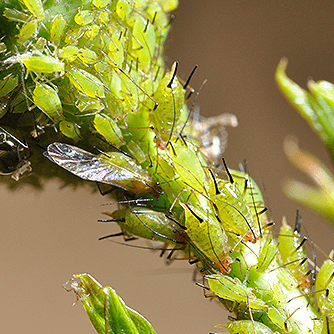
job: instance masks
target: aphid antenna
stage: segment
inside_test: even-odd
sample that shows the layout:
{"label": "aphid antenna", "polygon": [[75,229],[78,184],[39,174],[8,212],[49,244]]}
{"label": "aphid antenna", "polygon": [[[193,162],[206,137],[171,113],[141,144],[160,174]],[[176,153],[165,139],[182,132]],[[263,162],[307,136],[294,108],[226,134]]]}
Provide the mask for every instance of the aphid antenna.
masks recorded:
{"label": "aphid antenna", "polygon": [[272,272],[279,269],[283,268],[289,265],[297,263],[296,268],[300,265],[301,265],[305,262],[306,262],[308,258],[306,257],[301,257],[303,258],[299,258],[295,260],[291,261],[288,262],[283,264],[283,265],[276,267],[275,268],[270,270],[270,272]]}
{"label": "aphid antenna", "polygon": [[174,207],[180,196],[181,196],[182,190],[181,190],[175,198],[173,202],[168,210],[169,213],[172,214],[173,210]]}
{"label": "aphid antenna", "polygon": [[[104,138],[99,136],[102,141],[103,141],[112,147],[112,148],[121,153],[132,159],[135,159],[130,154],[122,150],[116,146],[109,142],[107,142],[103,139]],[[93,149],[94,149],[101,154],[107,157],[107,158],[111,158],[111,156],[107,154],[107,153],[100,149],[96,146],[94,144]]]}
{"label": "aphid antenna", "polygon": [[136,205],[139,203],[146,203],[150,202],[155,201],[155,199],[149,198],[137,198],[139,199],[130,200],[126,200],[122,201],[112,202],[104,203],[92,206],[86,207],[89,208],[93,208],[102,206],[106,206],[118,204],[131,204],[129,203]]}
{"label": "aphid antenna", "polygon": [[180,137],[182,141],[187,148],[188,146],[187,142],[186,140],[187,136],[182,135],[182,133],[179,133],[175,140],[175,144],[177,142]]}
{"label": "aphid antenna", "polygon": [[254,332],[255,334],[256,332],[256,330],[253,316],[249,301],[249,297],[247,294],[247,305],[249,313],[253,328]]}
{"label": "aphid antenna", "polygon": [[295,225],[294,232],[298,233],[298,236],[300,236],[301,227],[302,223],[302,218],[299,213],[299,209],[297,209],[296,216]]}
{"label": "aphid antenna", "polygon": [[[103,32],[108,38],[112,43],[114,46],[116,50],[114,51],[117,52],[119,51],[118,45],[114,42],[112,37],[109,33],[109,32],[102,28],[101,27],[101,32]],[[121,31],[120,36],[122,32],[123,31]]]}
{"label": "aphid antenna", "polygon": [[188,113],[187,119],[185,121],[180,131],[180,135],[182,133],[188,123],[189,119],[193,112],[197,99],[199,96],[202,89],[206,83],[207,81],[207,79],[205,79],[201,85],[199,89],[196,94],[192,104]]}
{"label": "aphid antenna", "polygon": [[161,68],[162,67],[158,66],[156,73],[154,77],[153,81],[156,82],[157,78]]}
{"label": "aphid antenna", "polygon": [[15,141],[25,149],[29,149],[29,145],[28,147],[27,143],[24,143],[21,141],[16,137],[9,132],[4,128],[0,126],[0,128],[1,132],[5,132],[4,133]]}
{"label": "aphid antenna", "polygon": [[[166,248],[154,247],[138,245],[133,244],[129,243],[127,243],[135,240],[139,240],[139,238],[134,237],[124,238],[125,243],[114,240],[109,239],[108,241],[113,243],[116,244],[133,248],[140,249],[150,250],[157,251],[155,250],[162,251]],[[171,251],[175,248],[167,248],[166,249],[167,251]],[[101,240],[102,240],[102,238],[106,239],[108,236],[104,237],[98,239]],[[115,235],[112,235],[109,237],[113,237]]]}

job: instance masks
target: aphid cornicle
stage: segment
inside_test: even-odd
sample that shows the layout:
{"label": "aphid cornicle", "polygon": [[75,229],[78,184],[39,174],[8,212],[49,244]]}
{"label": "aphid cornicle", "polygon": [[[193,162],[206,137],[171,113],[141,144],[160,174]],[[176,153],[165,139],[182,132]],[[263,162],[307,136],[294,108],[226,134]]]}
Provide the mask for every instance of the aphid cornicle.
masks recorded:
{"label": "aphid cornicle", "polygon": [[85,180],[96,181],[112,185],[138,194],[145,193],[149,193],[158,196],[160,193],[160,188],[155,185],[150,174],[136,164],[134,160],[120,152],[109,152],[105,154],[96,155],[74,146],[62,143],[53,143],[48,146],[44,155],[53,162],[77,176]]}

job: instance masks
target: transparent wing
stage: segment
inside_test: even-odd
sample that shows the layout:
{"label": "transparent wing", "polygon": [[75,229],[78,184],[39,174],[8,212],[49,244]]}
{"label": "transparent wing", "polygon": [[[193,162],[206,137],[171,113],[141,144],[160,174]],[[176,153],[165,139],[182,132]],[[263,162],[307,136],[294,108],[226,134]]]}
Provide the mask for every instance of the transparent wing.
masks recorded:
{"label": "transparent wing", "polygon": [[152,180],[151,176],[134,163],[131,159],[118,152],[111,153],[109,158],[99,155],[95,155],[77,147],[62,143],[53,143],[48,146],[44,155],[53,162],[77,176],[85,180],[96,181],[112,185],[138,193],[147,192],[151,192],[155,189],[149,184],[152,184]]}

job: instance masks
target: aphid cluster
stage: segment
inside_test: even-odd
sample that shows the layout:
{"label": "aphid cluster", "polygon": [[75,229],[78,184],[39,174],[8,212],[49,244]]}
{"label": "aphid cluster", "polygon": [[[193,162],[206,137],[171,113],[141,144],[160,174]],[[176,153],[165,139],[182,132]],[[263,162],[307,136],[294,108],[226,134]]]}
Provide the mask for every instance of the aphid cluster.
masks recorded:
{"label": "aphid cluster", "polygon": [[[315,282],[317,302],[322,315],[316,309],[312,291],[314,277],[309,269],[304,240],[300,235],[299,217],[294,231],[284,224],[277,240],[273,224],[269,222],[260,189],[246,172],[230,170],[224,161],[219,160],[222,123],[216,119],[192,121],[186,105],[190,77],[184,84],[177,76],[177,61],[168,72],[161,57],[163,44],[169,28],[169,18],[166,13],[175,8],[175,1],[147,1],[105,0],[77,1],[61,10],[63,3],[59,1],[45,7],[40,0],[24,0],[20,5],[6,8],[3,14],[8,21],[14,23],[16,50],[9,51],[13,38],[4,37],[0,46],[2,68],[0,86],[0,123],[15,122],[22,124],[22,131],[40,141],[39,146],[45,148],[45,156],[54,163],[82,179],[106,184],[123,189],[124,198],[118,198],[126,205],[109,215],[108,221],[116,222],[126,238],[138,237],[163,242],[184,253],[197,263],[205,282],[201,285],[207,294],[215,296],[226,306],[235,312],[237,320],[226,325],[230,333],[329,333],[334,315],[332,280],[333,261],[329,259],[322,267]],[[22,144],[16,141],[8,150],[20,151]],[[5,144],[9,144],[10,138],[6,137]],[[211,146],[210,141],[220,143]]]}

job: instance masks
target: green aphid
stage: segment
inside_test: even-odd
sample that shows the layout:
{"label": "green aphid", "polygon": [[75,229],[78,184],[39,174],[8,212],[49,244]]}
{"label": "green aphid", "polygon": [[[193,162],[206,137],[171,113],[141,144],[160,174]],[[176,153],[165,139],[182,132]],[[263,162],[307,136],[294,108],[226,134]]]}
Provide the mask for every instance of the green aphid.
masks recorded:
{"label": "green aphid", "polygon": [[100,9],[105,7],[110,4],[111,4],[112,1],[110,0],[92,0],[92,4],[96,7]]}
{"label": "green aphid", "polygon": [[172,68],[171,72],[167,73],[160,83],[153,96],[154,100],[158,103],[158,107],[150,113],[150,118],[159,141],[166,142],[171,139],[173,135],[177,134],[177,129],[182,113],[186,113],[185,104],[184,106],[185,100],[184,96],[186,91],[175,76],[176,63]]}
{"label": "green aphid", "polygon": [[68,62],[70,63],[74,62],[77,58],[79,53],[79,48],[73,45],[68,45],[62,49],[59,50],[59,56],[64,59]]}
{"label": "green aphid", "polygon": [[301,218],[297,212],[296,223],[296,228],[294,229],[288,225],[284,217],[281,225],[278,241],[278,248],[281,259],[286,266],[297,280],[301,287],[309,287],[311,284],[308,277],[308,268],[307,255],[304,243],[307,239],[301,237],[299,231],[301,222]]}
{"label": "green aphid", "polygon": [[276,257],[277,251],[277,246],[276,241],[275,243],[273,239],[269,239],[264,244],[259,254],[257,266],[257,270],[261,273],[262,273],[268,269],[268,268]]}
{"label": "green aphid", "polygon": [[39,37],[35,43],[34,45],[36,49],[41,51],[45,48],[47,44],[47,40],[43,37]]}
{"label": "green aphid", "polygon": [[80,131],[77,125],[74,123],[70,121],[65,120],[61,120],[59,123],[59,129],[63,135],[64,135],[69,138],[75,140],[73,141],[78,142],[81,138]]}
{"label": "green aphid", "polygon": [[37,19],[33,19],[33,20],[27,22],[20,28],[19,33],[17,36],[17,41],[19,44],[23,44],[34,34],[38,27],[38,21]]}
{"label": "green aphid", "polygon": [[28,52],[14,56],[9,58],[4,61],[5,64],[10,63],[16,63],[18,62],[23,63],[27,70],[27,73],[32,72],[49,74],[54,73],[58,73],[62,74],[65,68],[65,64],[61,61],[51,56],[45,55],[40,52],[36,50],[36,51],[32,52]]}
{"label": "green aphid", "polygon": [[144,163],[147,159],[146,155],[145,154],[141,148],[135,141],[131,140],[127,143],[126,147],[128,151],[138,162],[140,164]]}
{"label": "green aphid", "polygon": [[45,13],[43,5],[42,0],[22,0],[24,4],[32,15],[39,21],[43,20],[45,17]]}
{"label": "green aphid", "polygon": [[317,301],[323,315],[328,316],[333,322],[334,318],[334,271],[333,250],[332,252],[327,260],[325,260],[321,267],[319,272],[318,272],[315,284],[315,291],[317,291],[316,295]]}
{"label": "green aphid", "polygon": [[29,20],[30,16],[25,13],[21,12],[14,8],[5,8],[5,9],[3,12],[3,16],[7,18],[9,21],[13,21],[18,22],[25,23]]}
{"label": "green aphid", "polygon": [[37,83],[35,88],[33,92],[33,100],[36,106],[45,114],[53,120],[56,124],[64,118],[63,113],[62,105],[60,99],[56,90],[50,86],[46,84]]}
{"label": "green aphid", "polygon": [[93,75],[86,71],[81,69],[77,69],[77,68],[73,66],[66,70],[66,75],[69,79],[72,84],[81,92],[89,97],[94,98],[105,98],[105,91],[103,83],[97,78]]}
{"label": "green aphid", "polygon": [[250,308],[254,310],[259,310],[266,311],[268,308],[267,304],[262,300],[256,297],[251,288],[248,287],[237,278],[232,278],[228,276],[224,275],[217,275],[212,275],[206,276],[210,289],[210,291],[219,297],[225,299],[239,303],[243,303],[249,305]]}
{"label": "green aphid", "polygon": [[118,0],[116,4],[116,13],[122,21],[123,20],[125,19],[129,16],[133,9],[133,3],[127,0]]}
{"label": "green aphid", "polygon": [[259,321],[243,320],[234,320],[236,321],[231,321],[227,323],[224,327],[227,329],[230,334],[274,334],[274,332],[268,327],[262,323],[258,322]]}
{"label": "green aphid", "polygon": [[185,222],[186,232],[190,239],[199,250],[219,267],[222,273],[230,272],[231,268],[230,267],[231,259],[229,255],[229,247],[227,243],[228,239],[226,234],[222,226],[212,212],[209,207],[203,208],[196,207],[190,204],[185,204],[181,203],[181,205],[185,211]]}
{"label": "green aphid", "polygon": [[18,85],[18,76],[14,74],[11,73],[6,76],[0,81],[0,98],[5,96],[14,90]]}
{"label": "green aphid", "polygon": [[66,23],[66,22],[64,18],[61,14],[57,14],[53,19],[50,31],[50,40],[57,46],[59,45],[62,40],[65,31]]}
{"label": "green aphid", "polygon": [[180,139],[179,143],[173,143],[169,149],[170,162],[176,172],[185,184],[189,186],[191,189],[195,189],[199,193],[203,193],[205,190],[204,186],[207,182],[207,177],[203,168],[204,161],[196,150],[196,146],[189,141],[186,146]]}
{"label": "green aphid", "polygon": [[253,224],[253,217],[244,195],[240,190],[238,183],[231,180],[228,181],[220,179],[212,174],[209,184],[209,194],[210,198],[215,204],[218,209],[219,216],[226,230],[237,233],[244,236],[244,239],[252,242],[256,242],[256,237]]}
{"label": "green aphid", "polygon": [[85,48],[81,48],[83,49],[79,49],[78,54],[78,58],[83,62],[87,64],[95,64],[98,59],[97,54],[93,51],[89,49]]}
{"label": "green aphid", "polygon": [[99,99],[95,99],[85,96],[80,96],[76,103],[76,105],[79,110],[82,114],[86,114],[95,113],[100,111],[104,109],[104,106],[101,100]]}
{"label": "green aphid", "polygon": [[96,114],[93,123],[95,128],[97,132],[103,136],[108,142],[118,147],[122,146],[125,143],[122,132],[114,120],[110,117],[106,115],[102,114]]}
{"label": "green aphid", "polygon": [[[130,237],[134,236],[150,240],[157,241],[179,243],[183,244],[185,241],[185,234],[175,222],[167,217],[164,213],[155,211],[149,208],[141,207],[133,207],[129,208],[118,210],[110,214],[106,213],[114,219],[106,220],[106,222],[117,222],[117,223],[126,237]],[[110,236],[106,236],[99,239],[104,239]]]}
{"label": "green aphid", "polygon": [[246,173],[238,170],[229,169],[232,176],[235,181],[239,184],[240,190],[243,194],[246,202],[248,206],[255,221],[256,226],[258,222],[262,225],[268,222],[268,218],[265,212],[266,208],[267,209],[264,201],[260,187],[256,183],[253,178]]}
{"label": "green aphid", "polygon": [[81,26],[85,26],[93,22],[95,17],[94,13],[88,10],[83,10],[81,11],[80,11],[75,15],[74,20],[77,24]]}
{"label": "green aphid", "polygon": [[138,15],[135,20],[132,32],[133,36],[131,39],[132,40],[132,44],[130,53],[132,54],[134,58],[138,58],[139,62],[139,67],[145,70],[150,69],[155,50],[156,41],[155,30],[154,26],[147,20],[145,20],[142,16]]}
{"label": "green aphid", "polygon": [[95,24],[94,24],[90,26],[89,26],[87,30],[85,32],[84,37],[87,39],[92,40],[96,37],[100,30],[100,26],[99,26]]}

